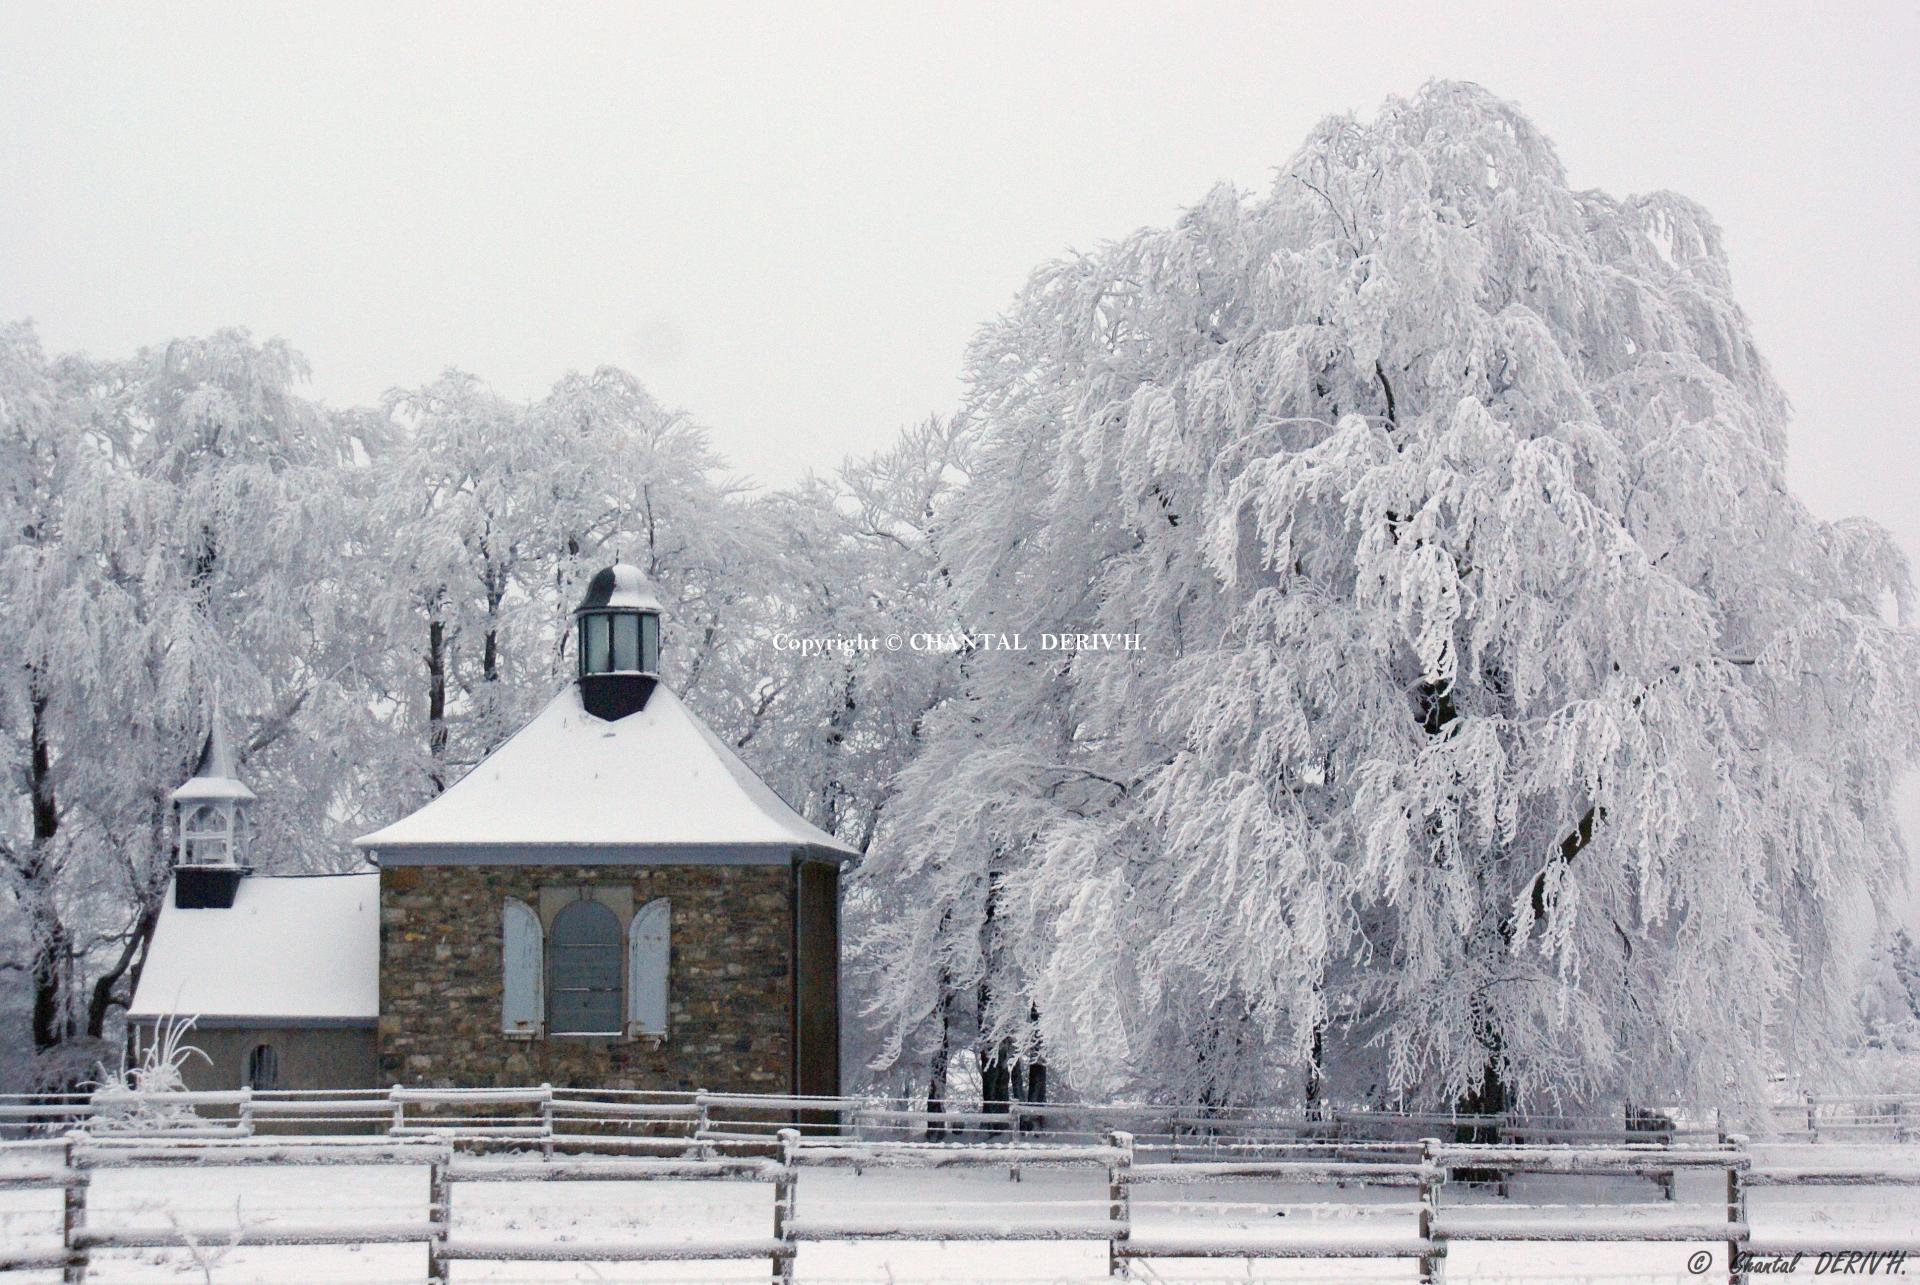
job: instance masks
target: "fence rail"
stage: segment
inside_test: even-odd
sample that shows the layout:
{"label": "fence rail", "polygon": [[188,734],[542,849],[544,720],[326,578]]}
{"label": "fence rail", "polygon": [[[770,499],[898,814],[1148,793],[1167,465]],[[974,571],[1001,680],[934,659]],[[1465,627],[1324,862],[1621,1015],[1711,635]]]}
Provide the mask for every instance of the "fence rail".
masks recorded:
{"label": "fence rail", "polygon": [[[200,1129],[210,1138],[355,1127],[404,1135],[452,1130],[506,1140],[612,1129],[725,1142],[770,1138],[779,1128],[796,1127],[811,1135],[827,1129],[865,1141],[943,1140],[955,1137],[1003,1136],[1029,1140],[1096,1142],[1110,1129],[1126,1130],[1145,1148],[1224,1151],[1306,1140],[1359,1147],[1396,1146],[1410,1154],[1422,1136],[1471,1137],[1473,1141],[1522,1145],[1709,1142],[1732,1123],[1711,1110],[1637,1107],[1615,1118],[1344,1109],[1283,1111],[1181,1104],[989,1103],[979,1107],[930,1111],[913,1102],[879,1098],[557,1089],[549,1086],[451,1090],[397,1085],[387,1089],[316,1092],[231,1090],[146,1094],[103,1091],[90,1094],[0,1095],[0,1133],[57,1133],[72,1128],[136,1132],[144,1128],[178,1137],[183,1127]],[[1858,1097],[1812,1097],[1781,1104],[1754,1125],[1760,1136],[1774,1139],[1920,1141],[1920,1095],[1869,1095]]]}
{"label": "fence rail", "polygon": [[[445,1283],[453,1262],[654,1262],[765,1259],[776,1282],[791,1283],[802,1244],[851,1241],[1104,1242],[1110,1276],[1125,1277],[1135,1261],[1165,1258],[1403,1259],[1415,1262],[1421,1282],[1442,1281],[1449,1245],[1461,1242],[1672,1242],[1724,1244],[1729,1280],[1742,1254],[1869,1250],[1920,1253],[1920,1228],[1906,1235],[1836,1238],[1817,1232],[1755,1233],[1747,1213],[1753,1188],[1920,1187],[1920,1164],[1866,1165],[1849,1152],[1832,1163],[1760,1163],[1743,1135],[1718,1136],[1708,1145],[1479,1145],[1420,1139],[1412,1153],[1345,1162],[1305,1144],[1277,1154],[1202,1161],[1142,1160],[1135,1136],[1115,1129],[1093,1144],[1021,1141],[992,1144],[936,1144],[804,1136],[792,1127],[732,1150],[688,1135],[670,1156],[622,1156],[618,1138],[556,1138],[553,1146],[505,1157],[484,1153],[453,1130],[417,1137],[128,1137],[74,1130],[62,1137],[0,1144],[0,1188],[61,1194],[59,1248],[0,1250],[0,1270],[61,1269],[67,1282],[85,1282],[95,1251],[187,1247],[197,1243],[279,1246],[423,1245],[427,1281]],[[103,1221],[88,1209],[93,1175],[106,1170],[317,1165],[425,1167],[428,1197],[418,1216],[351,1223],[271,1223],[233,1228],[150,1227]],[[750,1183],[772,1188],[767,1233],[715,1235],[686,1240],[541,1241],[464,1233],[456,1226],[456,1190],[464,1184],[646,1182]],[[1105,1199],[1043,1202],[1019,1218],[855,1212],[807,1206],[803,1178],[808,1169],[1028,1169],[1043,1166],[1079,1167],[1105,1177]],[[1191,1205],[1153,1200],[1150,1189],[1229,1181],[1391,1188],[1411,1193],[1409,1202],[1366,1206],[1406,1217],[1404,1226],[1345,1235],[1266,1235],[1240,1230],[1136,1228],[1137,1209]],[[1552,1220],[1511,1221],[1499,1205],[1449,1205],[1442,1199],[1449,1180],[1492,1171],[1508,1174],[1641,1176],[1659,1181],[1683,1170],[1724,1176],[1726,1208],[1660,1220],[1573,1212]]]}

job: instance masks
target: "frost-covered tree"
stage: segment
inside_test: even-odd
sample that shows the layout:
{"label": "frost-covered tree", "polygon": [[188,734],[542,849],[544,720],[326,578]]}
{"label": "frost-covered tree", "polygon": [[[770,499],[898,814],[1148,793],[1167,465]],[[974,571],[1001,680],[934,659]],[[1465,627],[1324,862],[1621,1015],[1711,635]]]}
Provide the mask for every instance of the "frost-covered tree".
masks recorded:
{"label": "frost-covered tree", "polygon": [[1861,1004],[1863,1021],[1870,1044],[1897,1045],[1920,1054],[1920,957],[1910,932],[1902,927],[1875,939],[1864,968]]}
{"label": "frost-covered tree", "polygon": [[[959,629],[944,546],[945,532],[970,471],[969,442],[955,421],[933,418],[907,429],[892,447],[871,457],[847,461],[831,479],[815,478],[765,499],[760,514],[776,548],[751,647],[744,652],[733,686],[752,698],[748,724],[734,743],[776,789],[813,821],[866,852],[893,804],[905,769],[926,745],[927,718],[955,689],[962,657],[935,639]],[[898,954],[887,945],[890,927],[914,914],[895,903],[920,891],[895,879],[872,883],[856,873],[843,888],[849,1028],[847,1050],[853,1068],[887,1055],[860,1013],[876,990],[886,987]],[[837,644],[811,654],[798,649],[799,640]]]}
{"label": "frost-covered tree", "polygon": [[[537,591],[552,518],[537,485],[547,458],[528,430],[526,408],[499,396],[474,376],[450,370],[430,385],[387,395],[388,447],[375,456],[371,488],[380,538],[377,553],[388,565],[383,597],[388,635],[406,639],[390,690],[397,717],[410,720],[416,709],[413,691],[425,692],[417,723],[425,732],[420,763],[431,789],[443,789],[457,774],[457,764],[477,761],[509,730],[532,685],[513,681],[529,667],[544,674],[551,662],[544,646],[513,647],[515,632],[542,627],[537,608],[549,605]],[[467,733],[454,742],[454,726]]]}
{"label": "frost-covered tree", "polygon": [[126,361],[39,360],[29,331],[11,330],[4,345],[9,518],[0,596],[10,658],[0,682],[9,761],[22,782],[4,836],[9,891],[26,912],[34,988],[33,1043],[43,1051],[102,1036],[114,1007],[125,1002],[164,887],[172,849],[167,793],[188,774],[218,698],[251,776],[265,786],[256,830],[263,857],[297,869],[336,861],[337,781],[371,721],[355,673],[354,633],[338,621],[353,588],[341,579],[351,517],[340,482],[351,448],[341,424],[292,391],[305,368],[291,349],[232,330],[142,351]]}
{"label": "frost-covered tree", "polygon": [[1920,745],[1920,651],[1907,628],[1908,571],[1886,534],[1866,523],[1817,521],[1783,483],[1788,405],[1756,350],[1709,216],[1672,193],[1623,199],[1571,186],[1551,146],[1515,108],[1470,85],[1437,82],[1367,121],[1325,121],[1259,197],[1220,188],[1175,224],[1039,270],[1010,313],[975,341],[966,411],[979,467],[949,548],[968,621],[978,629],[1138,631],[1142,652],[979,654],[882,829],[869,877],[897,881],[907,916],[885,929],[892,981],[880,1008],[900,1051],[926,1047],[952,994],[983,996],[977,1020],[990,1035],[1039,1045],[1084,1088],[1227,1099],[1301,1093],[1498,1105],[1519,1098],[1755,1092],[1768,1067],[1835,1047],[1854,1008],[1844,925],[1894,886],[1903,862],[1888,793]]}
{"label": "frost-covered tree", "polygon": [[759,588],[763,533],[700,428],[685,415],[662,408],[630,373],[604,368],[563,378],[543,399],[527,405],[502,398],[476,377],[453,370],[427,386],[390,393],[371,485],[384,577],[382,636],[402,640],[389,658],[385,689],[394,722],[409,729],[415,753],[409,801],[442,788],[521,725],[570,665],[567,618],[586,576],[615,557],[635,562],[654,580],[668,608],[664,654],[668,679],[700,705],[703,669],[732,638],[737,618]]}
{"label": "frost-covered tree", "polygon": [[[773,549],[749,646],[730,685],[750,704],[749,720],[736,745],[757,755],[768,781],[815,822],[864,851],[869,845],[901,769],[916,751],[925,714],[941,700],[954,667],[949,653],[906,645],[912,633],[950,630],[955,623],[941,561],[940,533],[951,498],[965,478],[965,444],[951,424],[935,418],[905,431],[894,446],[870,458],[847,461],[831,480],[816,477],[765,498],[757,514]],[[806,655],[794,644],[802,639],[849,644]]]}
{"label": "frost-covered tree", "polygon": [[57,383],[31,326],[13,323],[0,330],[0,466],[5,468],[0,521],[0,622],[16,643],[0,676],[0,723],[7,735],[7,765],[14,782],[0,853],[11,914],[8,937],[24,948],[8,952],[9,966],[25,974],[31,989],[31,1035],[35,1048],[51,1047],[64,1035],[63,986],[73,948],[57,896],[58,874],[64,861],[61,799],[54,771],[54,692],[59,683],[44,646],[33,646],[35,613],[67,596],[84,569],[64,540],[66,499],[91,461],[83,420]]}

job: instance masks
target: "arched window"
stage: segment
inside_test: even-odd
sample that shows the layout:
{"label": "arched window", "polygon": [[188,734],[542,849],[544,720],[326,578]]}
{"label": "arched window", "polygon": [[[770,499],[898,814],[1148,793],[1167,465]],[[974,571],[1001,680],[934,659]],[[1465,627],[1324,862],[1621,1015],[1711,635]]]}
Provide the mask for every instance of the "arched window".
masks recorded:
{"label": "arched window", "polygon": [[260,1044],[253,1047],[247,1056],[246,1073],[246,1086],[255,1090],[272,1090],[278,1088],[280,1072],[278,1052],[272,1045]]}
{"label": "arched window", "polygon": [[612,909],[596,901],[582,900],[567,904],[553,919],[548,941],[549,1033],[616,1035],[622,1034],[622,976],[626,944],[619,918]]}

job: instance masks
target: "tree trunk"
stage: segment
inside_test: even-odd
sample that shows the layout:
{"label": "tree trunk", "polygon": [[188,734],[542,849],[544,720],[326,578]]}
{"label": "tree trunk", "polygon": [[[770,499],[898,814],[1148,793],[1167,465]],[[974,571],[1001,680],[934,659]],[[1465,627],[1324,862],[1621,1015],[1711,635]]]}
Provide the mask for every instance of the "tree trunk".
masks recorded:
{"label": "tree trunk", "polygon": [[62,983],[68,946],[66,929],[53,918],[51,911],[39,910],[35,915],[32,972],[33,993],[32,1028],[35,1048],[42,1051],[64,1043],[69,1031],[62,1015]]}
{"label": "tree trunk", "polygon": [[504,599],[506,574],[489,569],[485,577],[487,626],[483,640],[482,659],[482,676],[485,683],[492,684],[499,680],[499,646],[500,608]]}
{"label": "tree trunk", "polygon": [[63,983],[69,943],[67,930],[59,921],[53,886],[55,874],[51,847],[59,829],[59,816],[51,769],[51,750],[48,732],[48,698],[39,690],[37,671],[30,665],[30,753],[27,767],[32,821],[31,850],[23,872],[31,943],[32,1031],[35,1048],[43,1050],[62,1043],[70,1033],[63,1015]]}
{"label": "tree trunk", "polygon": [[430,779],[436,793],[444,791],[447,783],[445,766],[448,737],[446,718],[446,696],[447,690],[445,624],[435,615],[429,619],[427,652],[424,659],[428,677],[428,735],[430,759]]}
{"label": "tree trunk", "polygon": [[[950,1057],[951,996],[946,973],[941,976],[941,995],[938,1003],[939,1023],[939,1035],[929,1066],[927,1109],[928,1113],[937,1114],[946,1111],[948,1096],[948,1068]],[[927,1128],[928,1141],[938,1141],[946,1135],[945,1125],[929,1121]]]}
{"label": "tree trunk", "polygon": [[[1480,1084],[1458,1100],[1457,1109],[1463,1116],[1502,1117],[1511,1107],[1511,1089],[1499,1074],[1500,1045],[1497,1035],[1493,1042]],[[1460,1143],[1493,1145],[1501,1141],[1498,1119],[1488,1119],[1458,1126],[1455,1140]],[[1505,1183],[1505,1172],[1493,1169],[1470,1167],[1452,1171],[1452,1179],[1467,1183]]]}
{"label": "tree trunk", "polygon": [[1005,1114],[1009,1112],[1013,1094],[1013,1072],[1015,1060],[1012,1040],[1004,1038],[990,1044],[983,1043],[979,1050],[982,1090],[982,1111],[988,1113]]}
{"label": "tree trunk", "polygon": [[1305,1110],[1309,1119],[1320,1119],[1325,1111],[1324,1092],[1324,1022],[1316,1022],[1312,1033],[1309,1064],[1307,1070],[1305,1086]]}
{"label": "tree trunk", "polygon": [[158,918],[160,903],[156,899],[145,909],[113,966],[95,979],[89,1002],[87,1028],[88,1035],[94,1038],[103,1038],[108,1014],[114,1006],[130,1002],[130,993],[124,1000],[114,992],[122,977],[131,975],[129,991],[137,984],[137,962],[144,962],[145,950],[151,939]]}

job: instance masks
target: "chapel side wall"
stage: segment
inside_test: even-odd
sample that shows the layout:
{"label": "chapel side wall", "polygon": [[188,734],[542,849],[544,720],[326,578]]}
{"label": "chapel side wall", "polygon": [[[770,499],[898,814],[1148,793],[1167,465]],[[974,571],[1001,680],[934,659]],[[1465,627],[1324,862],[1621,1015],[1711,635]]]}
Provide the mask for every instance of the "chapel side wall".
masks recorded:
{"label": "chapel side wall", "polygon": [[[680,865],[583,867],[503,866],[388,867],[382,870],[379,1062],[381,1082],[436,1086],[503,1086],[548,1083],[561,1087],[778,1092],[791,1091],[792,1029],[791,916],[787,866]],[[537,906],[542,887],[579,886],[630,888],[635,907],[662,896],[673,900],[668,1037],[663,1041],[579,1036],[513,1040],[502,1033],[501,910],[509,896]]]}
{"label": "chapel side wall", "polygon": [[[181,1040],[205,1056],[189,1056],[182,1065],[182,1075],[188,1089],[196,1091],[231,1091],[245,1086],[248,1055],[256,1045],[269,1044],[279,1055],[278,1088],[332,1090],[378,1088],[375,1031],[370,1027],[328,1027],[310,1028],[283,1026],[235,1027],[191,1028]],[[152,1037],[143,1029],[140,1036],[143,1043]]]}

